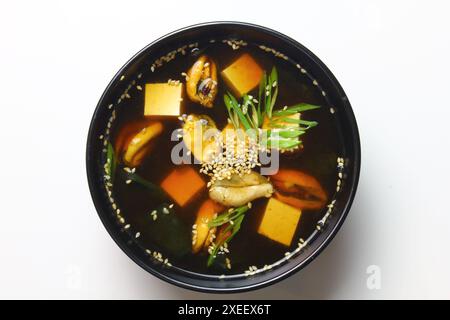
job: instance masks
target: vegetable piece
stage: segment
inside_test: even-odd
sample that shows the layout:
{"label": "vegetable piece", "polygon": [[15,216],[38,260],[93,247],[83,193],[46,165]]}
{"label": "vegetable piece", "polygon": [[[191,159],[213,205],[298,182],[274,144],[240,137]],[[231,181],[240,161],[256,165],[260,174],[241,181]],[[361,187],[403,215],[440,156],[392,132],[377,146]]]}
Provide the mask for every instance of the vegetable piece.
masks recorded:
{"label": "vegetable piece", "polygon": [[327,201],[327,195],[326,193],[318,181],[313,177],[301,171],[286,169],[281,169],[274,175],[272,175],[271,180],[276,190],[275,195],[276,198],[285,203],[302,210],[318,210],[324,207]]}
{"label": "vegetable piece", "polygon": [[[246,94],[243,95],[242,103],[239,103],[235,97],[229,92],[224,95],[224,102],[229,115],[229,120],[235,128],[242,128],[246,130],[253,129],[266,129],[263,131],[259,131],[259,144],[262,149],[277,149],[283,151],[293,151],[303,144],[300,138],[307,130],[319,124],[314,121],[309,121],[301,119],[301,112],[317,109],[319,106],[302,103],[290,107],[286,106],[278,110],[274,110],[275,105],[278,94],[278,74],[277,70],[274,66],[269,74],[264,73],[259,84],[258,101]],[[251,133],[254,134],[255,130],[250,130]]]}
{"label": "vegetable piece", "polygon": [[242,177],[236,174],[232,175],[229,179],[218,180],[213,183],[209,191],[210,198],[219,203],[228,207],[237,207],[245,204],[258,198],[271,196],[273,192],[272,184],[268,180],[268,179],[253,171],[251,173],[243,175]]}
{"label": "vegetable piece", "polygon": [[116,170],[117,163],[117,159],[115,155],[113,145],[109,142],[108,141],[107,150],[107,160],[105,168],[106,174],[110,176],[111,182],[112,183],[114,182]]}
{"label": "vegetable piece", "polygon": [[192,233],[192,253],[198,253],[202,248],[206,248],[211,244],[212,238],[216,231],[216,227],[210,227],[209,224],[214,218],[217,213],[223,210],[223,207],[208,198],[207,200],[203,202],[199,209],[194,226]]}
{"label": "vegetable piece", "polygon": [[183,86],[182,84],[162,83],[153,83],[145,85],[145,99],[144,116],[180,116],[180,111],[182,98]]}
{"label": "vegetable piece", "polygon": [[286,246],[290,246],[296,229],[301,216],[301,210],[284,203],[274,198],[270,198],[268,202],[258,229],[258,233],[267,237],[272,240],[282,244]]}
{"label": "vegetable piece", "polygon": [[162,181],[161,186],[164,191],[172,198],[175,200],[178,205],[182,207],[186,205],[197,193],[205,187],[205,183],[199,175],[196,170],[189,166],[180,166],[176,168]]}
{"label": "vegetable piece", "polygon": [[217,74],[217,70],[215,62],[211,60],[208,56],[202,54],[187,73],[186,86],[187,94],[191,101],[199,103],[203,106],[210,108],[212,107],[218,91]]}
{"label": "vegetable piece", "polygon": [[268,130],[268,147],[287,151],[293,150],[299,146],[301,146],[301,141],[299,137],[305,133],[305,130],[300,129],[299,124],[295,122],[300,119],[301,115],[300,113],[293,113],[282,117],[280,116],[273,116],[272,119],[265,118],[265,121],[262,128]]}
{"label": "vegetable piece", "polygon": [[151,191],[151,196],[157,199],[162,201],[163,200],[167,201],[169,200],[169,196],[165,192],[160,186],[156,185],[149,181],[143,178],[137,174],[133,172],[123,172],[125,176],[125,180],[130,180],[135,183],[140,185]]}
{"label": "vegetable piece", "polygon": [[217,217],[209,223],[210,227],[220,226],[218,234],[215,241],[211,245],[209,251],[210,254],[207,261],[207,267],[211,266],[214,262],[221,247],[225,247],[239,231],[244,218],[245,218],[245,213],[252,207],[248,204],[237,208],[231,208]]}
{"label": "vegetable piece", "polygon": [[163,126],[161,122],[153,122],[143,129],[133,137],[129,143],[126,147],[123,158],[125,164],[130,166],[135,167],[139,165],[150,150],[150,142],[162,133],[163,129]]}
{"label": "vegetable piece", "polygon": [[228,86],[232,88],[234,94],[240,97],[247,93],[256,87],[260,82],[261,78],[263,75],[263,70],[249,54],[246,53],[242,55],[230,65],[221,72],[221,74]]}
{"label": "vegetable piece", "polygon": [[154,210],[153,209],[153,214],[145,214],[145,227],[153,242],[164,252],[176,257],[181,257],[187,254],[191,251],[190,240],[190,232],[189,227],[180,220],[175,212],[174,208],[170,208],[169,204],[163,203]]}
{"label": "vegetable piece", "polygon": [[195,158],[201,162],[209,162],[215,154],[219,153],[220,146],[213,135],[220,133],[219,132],[213,119],[206,115],[200,115],[190,114],[185,120],[183,127],[183,140],[187,148],[191,151]]}

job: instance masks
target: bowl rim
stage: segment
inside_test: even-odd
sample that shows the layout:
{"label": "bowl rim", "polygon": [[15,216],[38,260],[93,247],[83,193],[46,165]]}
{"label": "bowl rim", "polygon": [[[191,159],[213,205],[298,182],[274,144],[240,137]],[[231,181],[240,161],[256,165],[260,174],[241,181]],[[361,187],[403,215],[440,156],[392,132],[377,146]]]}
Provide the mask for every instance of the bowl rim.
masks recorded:
{"label": "bowl rim", "polygon": [[[244,292],[263,288],[283,280],[304,268],[320,254],[330,243],[340,229],[349,212],[355,197],[359,181],[361,162],[361,146],[358,127],[352,107],[343,89],[333,74],[319,58],[303,45],[287,35],[267,27],[252,23],[237,21],[211,21],[191,25],[181,28],[162,36],[151,42],[131,57],[118,71],[113,77],[102,94],[93,113],[87,136],[85,164],[89,189],[97,214],[108,233],[121,250],[138,265],[146,271],[164,281],[182,288],[205,293],[233,293]],[[136,255],[130,249],[110,227],[106,218],[101,212],[100,201],[94,193],[97,183],[94,178],[94,171],[91,167],[90,150],[94,148],[92,144],[93,139],[95,122],[106,97],[111,88],[117,81],[123,73],[137,58],[154,45],[177,34],[188,31],[218,25],[238,26],[255,29],[260,32],[274,36],[289,44],[296,49],[301,51],[308,56],[327,78],[342,98],[350,128],[354,134],[351,139],[353,139],[354,155],[352,163],[353,178],[350,184],[350,190],[346,202],[336,223],[321,243],[302,261],[294,265],[285,272],[266,280],[245,286],[218,288],[192,284],[177,280],[160,272],[144,262]]]}

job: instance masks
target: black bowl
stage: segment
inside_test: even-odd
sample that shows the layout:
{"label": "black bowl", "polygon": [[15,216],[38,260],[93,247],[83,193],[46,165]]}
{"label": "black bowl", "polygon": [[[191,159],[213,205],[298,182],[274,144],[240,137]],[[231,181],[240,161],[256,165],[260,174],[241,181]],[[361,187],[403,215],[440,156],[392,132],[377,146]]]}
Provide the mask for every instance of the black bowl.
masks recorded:
{"label": "black bowl", "polygon": [[[185,288],[209,292],[235,292],[256,289],[275,283],[301,269],[316,257],[327,246],[338,231],[350,209],[358,183],[360,167],[360,144],[357,124],[348,99],[335,77],[317,57],[306,48],[294,40],[276,31],[260,26],[237,22],[211,22],[188,27],[169,34],[150,44],[129,60],[114,77],[103,94],[95,110],[88,134],[86,159],[87,173],[90,190],[98,215],[111,236],[117,244],[131,259],[148,272],[168,282]],[[137,75],[143,66],[148,67],[148,63],[177,48],[182,43],[192,43],[207,39],[244,39],[250,42],[259,43],[281,51],[295,63],[301,65],[301,70],[317,80],[338,122],[343,139],[342,157],[344,161],[343,178],[332,213],[320,222],[315,232],[307,239],[308,243],[301,252],[276,268],[269,271],[250,276],[233,276],[220,279],[214,276],[201,275],[174,267],[164,268],[150,262],[149,257],[123,229],[118,222],[109,202],[103,182],[104,145],[99,136],[104,134],[113,109],[120,103],[120,97],[127,88],[128,82],[123,79],[122,75]]]}

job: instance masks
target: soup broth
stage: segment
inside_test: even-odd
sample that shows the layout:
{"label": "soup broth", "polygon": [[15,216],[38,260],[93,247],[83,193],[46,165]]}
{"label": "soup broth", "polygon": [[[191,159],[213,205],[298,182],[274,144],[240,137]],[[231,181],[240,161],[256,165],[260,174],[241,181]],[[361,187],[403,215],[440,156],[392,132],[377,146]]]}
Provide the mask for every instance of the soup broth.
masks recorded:
{"label": "soup broth", "polygon": [[[342,147],[340,134],[325,94],[311,75],[299,65],[274,49],[242,41],[223,41],[218,39],[202,45],[187,45],[156,61],[149,61],[133,74],[124,75],[123,81],[131,81],[126,91],[113,106],[114,114],[105,139],[105,185],[119,226],[155,261],[165,267],[173,267],[197,273],[220,276],[245,275],[267,270],[297,253],[312,234],[320,228],[319,222],[330,210],[335,194],[339,191],[342,161],[339,157]],[[286,110],[293,105],[313,106],[302,111],[293,122],[286,122],[297,130],[297,119],[314,122],[300,135],[287,142],[302,142],[279,153],[279,175],[262,175],[268,192],[243,204],[227,205],[211,199],[211,190],[220,180],[211,182],[211,177],[201,171],[202,163],[174,164],[172,151],[183,142],[184,127],[189,115],[205,115],[214,121],[218,131],[233,125],[223,96],[232,95],[242,110],[244,96],[249,94],[256,108],[264,109],[263,102],[268,90],[278,89],[272,112]],[[259,77],[258,84],[240,96],[244,83],[236,83],[250,62],[255,63],[268,78],[276,69],[276,83],[268,82],[271,88],[262,87],[262,98],[258,101],[260,84],[264,76]],[[202,71],[215,64],[217,76],[199,80],[195,87],[194,94],[206,93],[206,98],[195,101],[188,93],[189,82],[195,75],[191,69],[202,57],[206,57]],[[210,223],[237,208],[244,208],[245,212],[217,226]],[[208,203],[215,208],[205,225],[200,226],[198,216],[202,206],[208,207]],[[169,97],[179,94],[179,86],[182,100],[179,105],[179,114],[169,115],[177,107],[165,108],[175,100]],[[141,139],[147,139],[148,130],[152,130],[153,138],[135,153],[130,149],[134,142],[138,147]],[[251,60],[236,66],[237,72],[229,75],[224,71],[243,57]],[[207,236],[204,247],[196,248],[206,228]],[[172,88],[161,90],[148,84],[169,84]],[[233,231],[238,222],[240,227],[230,239],[226,229]],[[193,163],[194,155],[189,149],[187,153]],[[251,171],[259,172],[260,166],[256,165]],[[240,189],[241,196],[251,189]],[[137,136],[143,128],[147,128],[141,137]],[[229,192],[228,187],[221,187],[221,191]],[[219,237],[227,241],[220,243]],[[275,93],[269,92],[273,99]],[[238,122],[243,120],[237,115]]]}

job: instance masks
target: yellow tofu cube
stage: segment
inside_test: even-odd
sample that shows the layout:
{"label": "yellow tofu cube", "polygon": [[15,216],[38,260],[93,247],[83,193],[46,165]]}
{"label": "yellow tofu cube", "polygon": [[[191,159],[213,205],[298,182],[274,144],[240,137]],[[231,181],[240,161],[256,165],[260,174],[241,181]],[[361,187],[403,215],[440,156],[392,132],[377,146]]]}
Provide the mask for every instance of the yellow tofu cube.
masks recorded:
{"label": "yellow tofu cube", "polygon": [[227,85],[231,87],[234,94],[240,97],[247,93],[259,85],[259,83],[263,75],[263,70],[249,54],[243,54],[229,66],[221,72],[221,74],[225,81]]}
{"label": "yellow tofu cube", "polygon": [[282,244],[286,246],[290,246],[295,232],[301,216],[301,210],[284,203],[272,197],[269,200],[267,205],[261,222],[258,229],[258,233],[267,237],[272,240]]}
{"label": "yellow tofu cube", "polygon": [[145,84],[145,99],[144,116],[179,116],[182,98],[183,88],[183,84],[157,83]]}
{"label": "yellow tofu cube", "polygon": [[205,187],[205,182],[199,175],[196,170],[189,166],[180,166],[172,171],[162,182],[161,185],[162,189],[170,196],[174,199],[177,204],[182,207],[186,204],[201,190]]}

